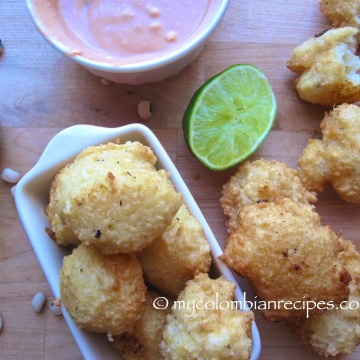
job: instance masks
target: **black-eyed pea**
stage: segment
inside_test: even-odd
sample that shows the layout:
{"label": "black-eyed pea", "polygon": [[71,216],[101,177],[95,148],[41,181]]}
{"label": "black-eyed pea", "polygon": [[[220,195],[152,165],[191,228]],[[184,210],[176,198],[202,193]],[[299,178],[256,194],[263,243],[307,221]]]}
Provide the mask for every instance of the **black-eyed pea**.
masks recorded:
{"label": "black-eyed pea", "polygon": [[61,303],[61,299],[59,298],[55,298],[50,305],[50,309],[54,315],[60,315],[62,314]]}
{"label": "black-eyed pea", "polygon": [[140,118],[145,120],[149,119],[152,115],[151,108],[151,104],[149,100],[143,100],[139,102],[138,107],[138,114],[140,117]]}
{"label": "black-eyed pea", "polygon": [[16,183],[20,180],[21,176],[20,173],[10,168],[7,168],[3,169],[1,176],[4,181],[11,183]]}
{"label": "black-eyed pea", "polygon": [[44,306],[46,299],[46,298],[43,292],[38,292],[33,296],[31,304],[32,304],[32,307],[35,312],[40,313],[42,310]]}

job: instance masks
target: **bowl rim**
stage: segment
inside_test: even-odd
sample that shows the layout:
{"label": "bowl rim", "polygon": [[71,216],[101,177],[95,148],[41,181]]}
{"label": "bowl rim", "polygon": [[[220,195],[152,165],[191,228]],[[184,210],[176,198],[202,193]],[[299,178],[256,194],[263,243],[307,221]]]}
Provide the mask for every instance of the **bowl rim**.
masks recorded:
{"label": "bowl rim", "polygon": [[[39,193],[35,192],[34,187],[41,188],[41,192],[48,194],[48,190],[44,191],[43,182],[49,186],[49,182],[60,169],[76,157],[79,152],[88,146],[101,144],[118,139],[122,142],[129,141],[141,141],[153,150],[160,168],[167,170],[170,174],[170,178],[177,190],[183,194],[184,201],[192,215],[197,219],[203,228],[211,249],[212,262],[216,267],[218,272],[236,285],[235,300],[240,301],[245,305],[245,310],[248,309],[242,290],[231,269],[217,257],[223,253],[221,248],[199,207],[170,157],[152,130],[140,123],[134,123],[115,128],[81,124],[68,127],[56,134],[48,143],[38,161],[21,179],[15,187],[14,200],[22,224],[51,289],[55,297],[60,297],[58,267],[63,258],[68,252],[52,241],[44,231],[44,216],[47,223],[43,205],[44,199],[39,199]],[[79,329],[63,307],[62,312],[69,328],[85,360],[114,359],[118,358],[118,354],[114,357],[114,351],[108,343],[107,339],[102,340],[99,348],[98,334],[92,333]],[[260,336],[254,320],[252,328],[253,343],[252,347],[251,360],[256,360],[260,356],[261,346]],[[34,216],[42,221],[40,225],[34,220]],[[33,216],[29,216],[31,212]]]}
{"label": "bowl rim", "polygon": [[36,16],[36,12],[34,4],[35,0],[25,0],[26,7],[29,15],[33,23],[44,39],[58,51],[65,56],[72,59],[77,63],[87,68],[114,73],[133,73],[144,72],[153,70],[170,65],[193,53],[197,48],[204,44],[207,39],[215,29],[225,14],[231,0],[220,0],[219,9],[215,12],[210,24],[189,41],[185,42],[177,48],[173,52],[165,54],[157,58],[131,63],[107,64],[106,62],[87,58],[80,54],[72,53],[70,49],[54,37],[46,35],[46,33],[43,29],[43,24],[40,17]]}

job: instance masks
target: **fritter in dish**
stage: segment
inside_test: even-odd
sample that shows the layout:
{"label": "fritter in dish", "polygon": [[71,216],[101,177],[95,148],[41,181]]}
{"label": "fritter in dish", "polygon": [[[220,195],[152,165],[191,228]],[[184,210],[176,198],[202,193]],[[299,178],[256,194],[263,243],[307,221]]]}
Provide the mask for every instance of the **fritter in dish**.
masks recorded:
{"label": "fritter in dish", "polygon": [[50,223],[56,239],[60,244],[64,243],[63,236],[65,229],[70,229],[82,243],[97,245],[104,254],[139,251],[150,243],[165,230],[172,220],[182,203],[182,195],[176,192],[167,172],[163,170],[157,170],[154,166],[156,158],[151,149],[137,142],[128,142],[120,145],[112,143],[90,147],[81,152],[72,163],[68,165],[59,172],[52,183],[50,194],[50,201],[47,212]]}
{"label": "fritter in dish", "polygon": [[360,61],[356,54],[358,44],[356,38],[358,34],[358,29],[353,27],[344,27],[329,30],[323,34],[315,38],[310,39],[294,49],[292,56],[287,65],[290,70],[299,74],[299,76],[296,80],[296,89],[300,98],[311,103],[327,106],[332,106],[343,103],[352,103],[360,100]]}
{"label": "fritter in dish", "polygon": [[160,344],[166,320],[166,316],[170,313],[170,307],[163,309],[158,309],[154,306],[154,302],[163,295],[161,295],[154,291],[148,291],[146,295],[146,306],[140,318],[135,325],[133,331],[124,333],[113,337],[113,344],[116,350],[120,353],[123,360],[161,360],[163,357],[160,352]]}
{"label": "fritter in dish", "polygon": [[321,124],[322,134],[322,140],[310,139],[301,156],[298,161],[298,174],[305,187],[311,190],[319,192],[323,190],[329,181],[335,190],[341,198],[350,203],[360,204],[360,109],[357,105],[342,104],[326,114]]}
{"label": "fritter in dish", "polygon": [[67,311],[78,326],[89,331],[117,334],[132,330],[136,322],[140,317],[145,305],[146,288],[144,283],[141,266],[139,261],[134,253],[128,254],[104,255],[96,246],[80,244],[70,255],[64,257],[63,264],[60,274],[60,288],[61,300]]}
{"label": "fritter in dish", "polygon": [[[151,149],[136,142],[129,142],[121,146],[111,143],[100,146],[92,146],[87,148],[78,155],[77,161],[81,161],[84,168],[89,167],[90,169],[94,166],[94,162],[106,162],[110,168],[112,161],[114,166],[123,163],[131,166],[135,163],[141,168],[152,170],[156,162],[156,158]],[[66,183],[62,188],[60,193],[57,187],[57,177],[62,175],[57,175],[50,190],[50,202],[46,209],[52,232],[52,236],[57,243],[64,246],[71,245],[78,245],[80,241],[77,236],[66,223],[63,212],[63,208],[67,205],[66,199],[72,187],[77,186],[76,179],[72,183],[69,178],[68,188],[65,187]],[[85,171],[82,181],[86,180],[87,175],[92,175]],[[69,165],[59,172],[66,172]],[[98,154],[100,157],[96,158]]]}
{"label": "fritter in dish", "polygon": [[244,206],[264,201],[268,201],[280,196],[289,198],[297,202],[307,204],[317,202],[316,194],[307,190],[302,184],[295,170],[289,167],[284,163],[273,160],[270,161],[263,159],[252,161],[246,161],[239,166],[236,172],[223,187],[221,194],[220,203],[225,215],[228,217],[227,226],[230,232],[238,227],[238,213]]}
{"label": "fritter in dish", "polygon": [[197,273],[209,271],[211,263],[210,247],[205,235],[204,231],[199,223],[190,213],[185,204],[183,204],[164,233],[139,253],[139,257],[146,280],[163,294],[176,298],[184,288],[187,281],[193,278]]}
{"label": "fritter in dish", "polygon": [[[253,287],[255,294],[264,302],[273,302],[262,311],[265,318],[272,321],[276,321],[285,318],[307,316],[307,309],[301,305],[303,301],[332,301],[336,304],[348,299],[349,290],[348,285],[351,279],[350,274],[340,262],[337,257],[342,250],[338,237],[329,227],[321,225],[320,218],[311,205],[299,204],[287,198],[277,198],[272,202],[264,202],[244,207],[239,214],[239,227],[229,235],[224,253],[219,257],[240,275],[248,279]],[[321,309],[315,308],[311,312],[321,313]],[[286,305],[287,302],[296,306]]]}
{"label": "fritter in dish", "polygon": [[251,327],[254,317],[252,311],[242,311],[231,305],[236,285],[222,277],[215,280],[202,273],[198,275],[187,283],[185,288],[173,305],[171,314],[167,316],[167,319],[160,348],[164,358],[169,360],[182,359],[195,359],[248,360],[251,354],[252,340]]}
{"label": "fritter in dish", "polygon": [[343,305],[343,309],[334,307],[327,310],[321,315],[312,315],[308,318],[298,319],[294,319],[288,323],[291,328],[301,339],[304,343],[309,345],[317,352],[321,355],[330,356],[349,355],[360,342],[360,255],[356,250],[352,242],[341,239],[341,243],[345,250],[339,254],[339,260],[351,274],[352,280],[349,285],[350,291],[348,302]]}
{"label": "fritter in dish", "polygon": [[343,1],[335,0],[320,0],[320,10],[332,23],[334,27],[345,27],[349,26],[351,27],[360,28],[360,0],[341,0]]}

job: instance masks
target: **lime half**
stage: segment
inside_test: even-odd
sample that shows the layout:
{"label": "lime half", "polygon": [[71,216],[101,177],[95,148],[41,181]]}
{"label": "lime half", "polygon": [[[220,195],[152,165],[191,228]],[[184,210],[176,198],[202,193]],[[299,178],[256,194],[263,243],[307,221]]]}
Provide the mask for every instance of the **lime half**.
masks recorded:
{"label": "lime half", "polygon": [[185,140],[189,149],[196,158],[207,167],[213,170],[225,170],[238,164],[255,152],[267,136],[273,125],[276,116],[277,108],[276,100],[272,89],[264,73],[255,66],[247,64],[237,64],[228,68],[211,78],[195,92],[183,116],[183,128]]}

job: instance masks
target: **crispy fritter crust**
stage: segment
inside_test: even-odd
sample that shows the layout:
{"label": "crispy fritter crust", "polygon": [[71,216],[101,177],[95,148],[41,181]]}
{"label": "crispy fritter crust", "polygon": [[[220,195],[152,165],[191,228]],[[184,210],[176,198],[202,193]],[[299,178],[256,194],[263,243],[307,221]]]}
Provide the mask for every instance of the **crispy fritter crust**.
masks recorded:
{"label": "crispy fritter crust", "polygon": [[[85,149],[78,155],[76,160],[82,163],[85,171],[87,166],[90,168],[94,166],[94,162],[98,161],[102,162],[106,160],[110,167],[112,162],[114,167],[122,162],[131,166],[134,162],[140,167],[152,170],[156,162],[156,158],[150,148],[143,146],[136,142],[129,142],[123,145],[118,145],[114,143],[109,143],[105,145],[97,146],[91,146]],[[78,245],[80,241],[77,236],[67,224],[67,220],[62,211],[66,205],[66,201],[71,189],[76,186],[77,177],[73,180],[67,179],[65,183],[60,179],[67,175],[62,175],[62,173],[67,173],[70,165],[65,166],[55,178],[50,189],[50,202],[46,209],[47,216],[54,234],[54,238],[57,243],[64,246],[71,245]],[[81,181],[86,181],[86,171]],[[62,183],[59,190],[59,183]]]}
{"label": "crispy fritter crust", "polygon": [[344,1],[334,0],[320,0],[320,10],[326,17],[330,19],[334,27],[344,27],[348,26],[352,27],[359,28],[360,24],[360,17],[359,19],[360,11],[360,0],[348,0]]}
{"label": "crispy fritter crust", "polygon": [[160,344],[164,327],[166,322],[166,315],[170,313],[170,307],[163,309],[156,309],[154,306],[154,301],[162,295],[154,291],[148,291],[146,295],[146,306],[140,318],[136,323],[132,332],[127,332],[113,337],[113,344],[116,350],[120,353],[123,360],[161,360],[163,357],[160,352]]}
{"label": "crispy fritter crust", "polygon": [[322,140],[310,139],[301,156],[298,161],[298,171],[300,179],[308,189],[319,192],[323,190],[326,184],[330,182],[340,197],[348,202],[358,204],[360,203],[360,140],[359,136],[360,130],[360,108],[355,105],[343,104],[326,113],[321,125],[323,137]]}
{"label": "crispy fritter crust", "polygon": [[274,199],[276,197],[287,197],[299,203],[307,204],[317,202],[316,194],[307,190],[302,184],[295,170],[289,167],[284,163],[273,160],[270,161],[263,159],[252,161],[246,161],[239,166],[236,172],[223,187],[221,194],[220,203],[225,215],[228,216],[227,226],[230,232],[234,230],[238,227],[238,213],[244,206]]}
{"label": "crispy fritter crust", "polygon": [[144,309],[146,289],[144,282],[140,263],[135,254],[121,254],[104,256],[96,246],[80,244],[70,255],[64,257],[63,264],[60,274],[60,290],[62,303],[74,321],[79,327],[89,331],[119,334],[132,329]]}
{"label": "crispy fritter crust", "polygon": [[[339,242],[339,237],[328,227],[321,225],[319,216],[311,205],[301,205],[287,198],[278,198],[271,202],[266,202],[245,206],[239,214],[239,228],[228,236],[224,254],[219,257],[240,275],[248,279],[252,285],[257,296],[264,301],[289,301],[293,304],[297,301],[333,301],[337,303],[347,299],[349,292],[348,284],[351,279],[350,274],[339,262],[338,255],[342,248]],[[262,312],[265,318],[274,321],[284,318],[306,316],[306,309],[286,308],[283,302],[277,306],[268,307]],[[315,308],[313,312],[322,312]]]}
{"label": "crispy fritter crust", "polygon": [[204,231],[199,223],[190,213],[185,204],[183,204],[164,233],[140,253],[139,257],[146,280],[163,294],[176,298],[184,288],[187,281],[191,279],[199,273],[209,271],[211,263],[210,247],[205,235]]}
{"label": "crispy fritter crust", "polygon": [[303,342],[311,347],[322,356],[329,356],[346,355],[351,353],[360,342],[360,256],[352,242],[341,239],[341,244],[345,250],[339,254],[339,260],[351,274],[352,280],[349,285],[350,290],[349,299],[347,303],[343,305],[344,309],[337,308],[326,310],[321,316],[312,314],[309,318],[295,319],[289,322],[290,327]]}
{"label": "crispy fritter crust", "polygon": [[[198,274],[194,279],[187,282],[186,286],[172,307],[172,313],[168,315],[160,348],[164,358],[169,360],[182,359],[196,360],[200,359],[243,360],[250,358],[252,344],[251,327],[254,317],[251,311],[242,311],[230,306],[236,285],[222,277],[215,280],[209,278],[207,274]],[[215,307],[216,303],[223,303],[223,308]],[[225,304],[229,305],[227,309]]]}
{"label": "crispy fritter crust", "polygon": [[310,39],[294,49],[291,59],[287,62],[287,67],[294,72],[299,73],[299,77],[296,80],[296,89],[300,98],[311,103],[327,106],[332,106],[343,103],[352,103],[360,100],[360,77],[359,73],[360,65],[360,61],[356,54],[358,44],[356,38],[359,29],[352,27],[344,27],[329,30],[322,35],[318,37]]}
{"label": "crispy fritter crust", "polygon": [[65,229],[70,229],[81,242],[97,245],[104,254],[139,251],[150,243],[165,230],[182,203],[182,195],[176,192],[167,172],[163,170],[156,170],[154,166],[156,159],[151,149],[137,142],[129,142],[119,145],[111,143],[103,145],[89,147],[79,154],[73,162],[61,170],[52,183],[50,194],[50,203],[48,207],[48,216],[58,244],[68,243],[68,237],[64,238]]}

